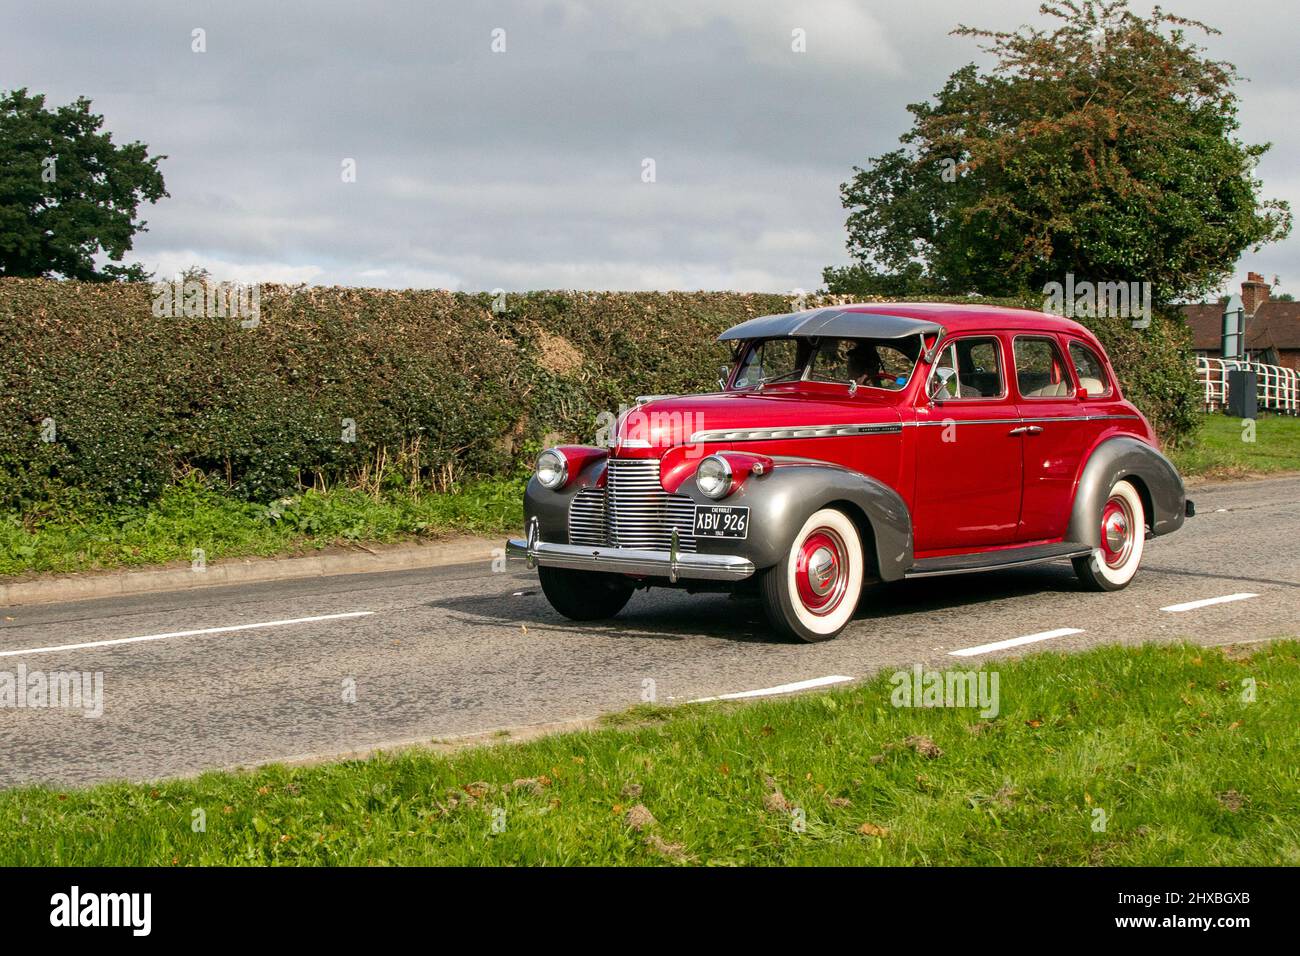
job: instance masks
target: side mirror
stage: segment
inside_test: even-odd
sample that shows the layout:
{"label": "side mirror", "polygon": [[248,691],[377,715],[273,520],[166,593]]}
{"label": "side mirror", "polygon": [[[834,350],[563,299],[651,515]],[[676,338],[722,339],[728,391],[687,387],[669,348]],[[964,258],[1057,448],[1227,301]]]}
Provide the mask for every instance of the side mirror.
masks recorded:
{"label": "side mirror", "polygon": [[729,370],[727,366],[720,366],[719,370],[720,372],[720,376],[718,380],[718,387],[720,391],[725,390],[729,373]]}
{"label": "side mirror", "polygon": [[947,367],[939,367],[934,370],[928,393],[929,400],[936,403],[942,402],[945,398],[950,397],[948,393],[948,385],[956,376],[955,370]]}
{"label": "side mirror", "polygon": [[1088,392],[1086,388],[1080,387],[1076,393],[1076,398],[1080,400],[1084,400],[1088,398]]}

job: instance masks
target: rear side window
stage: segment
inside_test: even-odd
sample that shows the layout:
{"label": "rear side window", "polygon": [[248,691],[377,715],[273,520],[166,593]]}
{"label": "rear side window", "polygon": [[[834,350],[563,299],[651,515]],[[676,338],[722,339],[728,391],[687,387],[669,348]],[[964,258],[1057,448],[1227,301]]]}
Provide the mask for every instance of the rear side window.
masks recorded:
{"label": "rear side window", "polygon": [[1058,346],[1054,340],[1049,338],[1020,336],[1015,339],[1014,350],[1018,388],[1021,396],[1025,398],[1059,398],[1072,396],[1074,391]]}
{"label": "rear side window", "polygon": [[1100,358],[1091,348],[1078,341],[1071,341],[1068,348],[1080,387],[1087,392],[1089,397],[1101,397],[1111,395],[1111,390],[1107,374]]}
{"label": "rear side window", "polygon": [[956,399],[1000,398],[1004,393],[1003,379],[998,341],[995,337],[973,336],[956,339],[945,345],[935,363],[935,368],[950,368],[956,373],[947,383],[948,398]]}

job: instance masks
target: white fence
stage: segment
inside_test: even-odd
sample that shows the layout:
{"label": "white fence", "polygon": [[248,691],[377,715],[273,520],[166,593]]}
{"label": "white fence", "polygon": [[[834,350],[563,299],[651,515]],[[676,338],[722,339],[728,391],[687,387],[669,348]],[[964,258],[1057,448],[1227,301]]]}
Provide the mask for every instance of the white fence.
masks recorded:
{"label": "white fence", "polygon": [[1300,373],[1288,368],[1251,361],[1240,361],[1198,356],[1196,362],[1198,378],[1202,384],[1206,411],[1212,411],[1225,406],[1228,394],[1228,372],[1235,369],[1253,370],[1256,374],[1258,406],[1260,410],[1293,414],[1300,413]]}

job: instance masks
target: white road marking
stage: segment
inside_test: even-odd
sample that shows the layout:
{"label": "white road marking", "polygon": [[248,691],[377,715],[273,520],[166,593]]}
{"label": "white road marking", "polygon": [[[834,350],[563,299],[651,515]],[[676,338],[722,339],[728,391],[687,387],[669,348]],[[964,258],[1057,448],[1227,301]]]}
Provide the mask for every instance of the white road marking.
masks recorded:
{"label": "white road marking", "polygon": [[1065,636],[1082,633],[1084,629],[1070,628],[1060,628],[1028,635],[949,652],[951,656],[967,657]]}
{"label": "white road marking", "polygon": [[1204,607],[1259,597],[1257,593],[1242,592],[1219,597],[1209,598],[1162,607],[1162,611],[1178,613],[1198,609]]}
{"label": "white road marking", "polygon": [[31,655],[155,641],[172,638],[241,631],[366,616],[376,613],[371,611],[359,611],[246,624],[198,629],[108,640],[14,650],[0,651],[0,657]]}
{"label": "white road marking", "polygon": [[841,683],[853,680],[851,676],[831,675],[772,687],[696,699],[688,702],[695,703],[748,698],[789,693],[807,689]]}

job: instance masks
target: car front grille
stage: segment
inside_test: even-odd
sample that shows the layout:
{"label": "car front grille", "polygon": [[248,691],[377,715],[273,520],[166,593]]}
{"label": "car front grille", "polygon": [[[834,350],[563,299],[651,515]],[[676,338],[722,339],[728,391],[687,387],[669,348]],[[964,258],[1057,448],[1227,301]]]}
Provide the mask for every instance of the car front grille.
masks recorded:
{"label": "car front grille", "polygon": [[569,543],[574,545],[603,546],[607,544],[606,515],[606,499],[605,490],[601,488],[587,488],[579,491],[570,505],[569,518]]}
{"label": "car front grille", "polygon": [[693,534],[695,505],[689,497],[665,493],[660,483],[659,461],[647,459],[611,459],[607,463],[606,488],[584,488],[574,497],[569,514],[569,544],[668,551],[670,547],[672,530],[677,529],[679,552],[696,551],[696,540]]}

